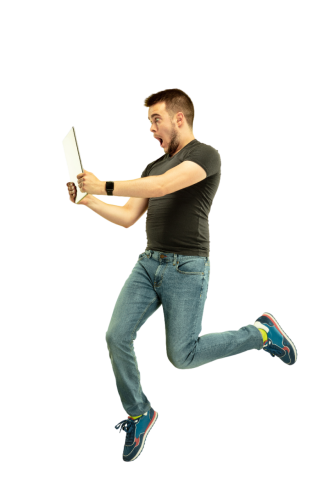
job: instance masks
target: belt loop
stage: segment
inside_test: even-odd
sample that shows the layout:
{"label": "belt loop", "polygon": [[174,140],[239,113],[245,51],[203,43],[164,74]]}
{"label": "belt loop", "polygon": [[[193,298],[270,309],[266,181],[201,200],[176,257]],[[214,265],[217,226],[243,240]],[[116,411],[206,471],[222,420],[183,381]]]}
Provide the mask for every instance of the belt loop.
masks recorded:
{"label": "belt loop", "polygon": [[174,255],[173,265],[175,265],[177,260],[177,255],[175,252]]}

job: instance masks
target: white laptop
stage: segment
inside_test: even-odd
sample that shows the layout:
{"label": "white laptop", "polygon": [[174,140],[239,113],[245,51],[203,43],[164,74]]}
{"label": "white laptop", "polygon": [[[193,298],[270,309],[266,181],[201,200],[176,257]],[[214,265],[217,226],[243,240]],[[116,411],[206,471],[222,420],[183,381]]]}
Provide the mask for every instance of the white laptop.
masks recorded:
{"label": "white laptop", "polygon": [[69,172],[70,182],[74,183],[77,191],[75,203],[79,203],[88,193],[82,193],[79,188],[78,183],[77,175],[84,172],[83,171],[81,160],[74,127],[72,127],[66,136],[63,140],[63,146],[65,154]]}

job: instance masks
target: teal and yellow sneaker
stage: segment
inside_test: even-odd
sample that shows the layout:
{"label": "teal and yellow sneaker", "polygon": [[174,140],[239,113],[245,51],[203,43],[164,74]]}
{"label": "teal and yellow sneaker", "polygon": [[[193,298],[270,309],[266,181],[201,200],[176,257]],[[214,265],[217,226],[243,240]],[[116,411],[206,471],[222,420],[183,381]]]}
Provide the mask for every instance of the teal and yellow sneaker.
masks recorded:
{"label": "teal and yellow sneaker", "polygon": [[158,413],[151,408],[150,410],[141,416],[135,419],[129,416],[127,420],[123,420],[115,426],[117,430],[120,426],[120,431],[123,430],[127,433],[125,443],[123,454],[123,460],[127,462],[135,460],[139,456],[142,451],[148,434],[158,418]]}
{"label": "teal and yellow sneaker", "polygon": [[265,330],[267,334],[267,340],[264,344],[263,349],[271,354],[271,356],[278,356],[285,364],[291,365],[295,363],[297,359],[297,351],[295,346],[291,340],[284,331],[272,314],[268,313],[263,313],[263,315],[258,318],[254,324],[258,328]]}

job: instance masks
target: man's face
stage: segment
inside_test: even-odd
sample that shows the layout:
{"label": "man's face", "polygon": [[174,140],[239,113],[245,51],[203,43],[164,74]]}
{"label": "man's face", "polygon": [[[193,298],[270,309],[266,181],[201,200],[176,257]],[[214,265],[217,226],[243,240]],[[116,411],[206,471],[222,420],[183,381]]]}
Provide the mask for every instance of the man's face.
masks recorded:
{"label": "man's face", "polygon": [[165,109],[165,104],[164,102],[158,103],[150,107],[148,113],[148,118],[151,123],[150,131],[153,133],[155,138],[161,143],[161,147],[163,148],[165,153],[167,153],[171,156],[175,153],[180,143],[178,130],[177,130],[175,125],[171,121],[169,115]]}

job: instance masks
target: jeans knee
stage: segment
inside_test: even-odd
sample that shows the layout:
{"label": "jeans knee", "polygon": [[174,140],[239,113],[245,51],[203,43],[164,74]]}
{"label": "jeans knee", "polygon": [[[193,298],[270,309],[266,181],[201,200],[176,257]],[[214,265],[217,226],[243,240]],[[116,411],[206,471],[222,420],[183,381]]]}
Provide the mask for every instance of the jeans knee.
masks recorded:
{"label": "jeans knee", "polygon": [[180,369],[186,369],[188,364],[183,361],[181,361],[178,357],[178,359],[173,355],[168,354],[168,358],[171,363],[175,368]]}
{"label": "jeans knee", "polygon": [[110,329],[108,329],[105,336],[106,342],[109,348],[114,341],[115,339],[115,337],[112,330]]}

